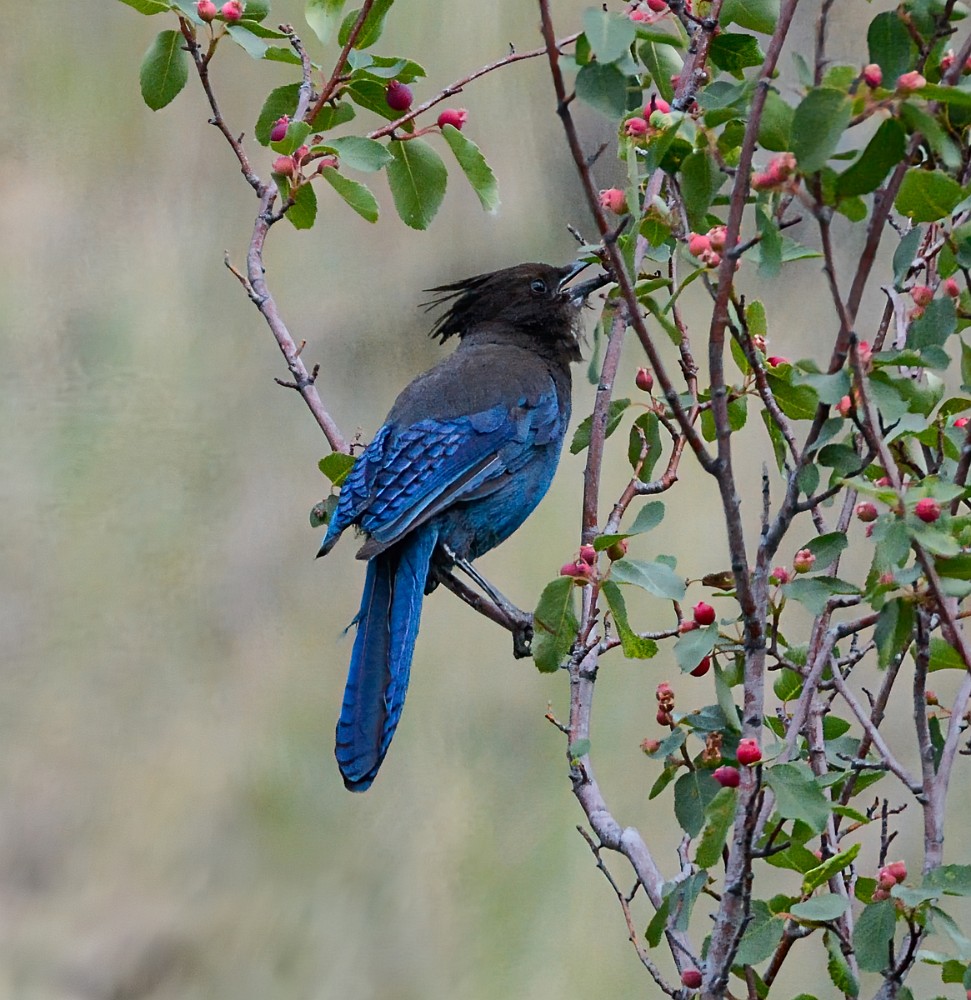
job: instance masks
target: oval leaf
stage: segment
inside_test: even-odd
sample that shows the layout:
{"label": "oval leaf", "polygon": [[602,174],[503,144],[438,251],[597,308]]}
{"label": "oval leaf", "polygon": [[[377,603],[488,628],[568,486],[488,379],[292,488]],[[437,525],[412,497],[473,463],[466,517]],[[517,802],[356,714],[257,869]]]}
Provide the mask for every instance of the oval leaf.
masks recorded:
{"label": "oval leaf", "polygon": [[544,589],[534,613],[534,634],[532,644],[532,655],[537,668],[543,672],[555,672],[569,653],[575,639],[579,625],[574,608],[574,583],[570,577],[561,577],[549,583]]}
{"label": "oval leaf", "polygon": [[388,179],[396,209],[403,222],[411,228],[421,230],[427,229],[438,210],[444,197],[447,181],[447,171],[443,162],[436,152],[421,139],[393,142],[390,148],[392,159],[386,167]]}
{"label": "oval leaf", "polygon": [[833,88],[819,88],[811,91],[800,103],[793,116],[791,135],[792,139],[792,151],[796,158],[800,171],[807,174],[820,170],[834,152],[850,118],[851,105],[845,94]]}
{"label": "oval leaf", "polygon": [[442,134],[461,168],[476,194],[483,208],[491,214],[495,214],[499,209],[498,183],[496,178],[477,145],[453,126],[445,125],[442,130]]}
{"label": "oval leaf", "polygon": [[367,221],[372,223],[377,221],[379,213],[378,203],[372,192],[363,184],[344,176],[337,170],[333,168],[326,168],[320,172],[324,178],[354,211]]}
{"label": "oval leaf", "polygon": [[188,65],[187,54],[183,47],[185,42],[181,32],[167,29],[159,34],[143,57],[140,69],[140,84],[142,96],[147,106],[153,110],[159,110],[171,102],[185,86],[188,78]]}

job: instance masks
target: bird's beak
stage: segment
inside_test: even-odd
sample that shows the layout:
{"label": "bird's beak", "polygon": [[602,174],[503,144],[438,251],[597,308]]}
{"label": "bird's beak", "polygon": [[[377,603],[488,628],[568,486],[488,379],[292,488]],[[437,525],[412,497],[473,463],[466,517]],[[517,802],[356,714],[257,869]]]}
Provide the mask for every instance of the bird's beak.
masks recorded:
{"label": "bird's beak", "polygon": [[589,294],[612,281],[606,274],[601,274],[568,288],[565,287],[572,279],[590,265],[591,261],[580,259],[567,266],[565,275],[561,280],[558,286],[558,291],[562,294],[566,294],[575,305],[581,305]]}

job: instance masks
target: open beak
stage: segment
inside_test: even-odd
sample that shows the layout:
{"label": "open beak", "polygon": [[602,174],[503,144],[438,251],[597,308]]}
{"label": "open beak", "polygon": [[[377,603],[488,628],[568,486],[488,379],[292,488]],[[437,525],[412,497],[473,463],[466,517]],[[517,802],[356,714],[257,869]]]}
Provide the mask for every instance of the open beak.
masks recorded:
{"label": "open beak", "polygon": [[558,286],[558,291],[562,294],[566,294],[575,305],[582,305],[588,295],[607,284],[611,283],[611,279],[605,274],[601,274],[578,283],[569,288],[566,287],[570,281],[590,265],[590,260],[577,260],[566,268],[566,272]]}

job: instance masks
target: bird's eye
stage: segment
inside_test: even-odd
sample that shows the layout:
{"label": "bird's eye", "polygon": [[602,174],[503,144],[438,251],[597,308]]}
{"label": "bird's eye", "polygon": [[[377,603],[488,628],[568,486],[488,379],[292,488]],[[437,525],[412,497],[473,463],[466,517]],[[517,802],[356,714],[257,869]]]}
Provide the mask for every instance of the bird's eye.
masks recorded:
{"label": "bird's eye", "polygon": [[541,279],[536,279],[531,282],[530,287],[533,293],[538,295],[545,294],[547,290],[546,282]]}

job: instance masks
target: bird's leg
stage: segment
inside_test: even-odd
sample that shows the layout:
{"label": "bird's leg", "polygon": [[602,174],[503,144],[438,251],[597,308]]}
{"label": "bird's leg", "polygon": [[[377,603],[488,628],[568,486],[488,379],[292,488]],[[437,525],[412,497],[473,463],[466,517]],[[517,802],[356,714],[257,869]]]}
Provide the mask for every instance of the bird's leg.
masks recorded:
{"label": "bird's leg", "polygon": [[530,613],[520,609],[506,598],[473,569],[467,560],[458,558],[453,551],[446,546],[441,546],[449,562],[462,569],[488,594],[488,600],[457,578],[442,561],[433,562],[432,572],[436,581],[440,582],[474,609],[512,632],[514,658],[524,658],[530,656],[533,633],[533,618]]}

